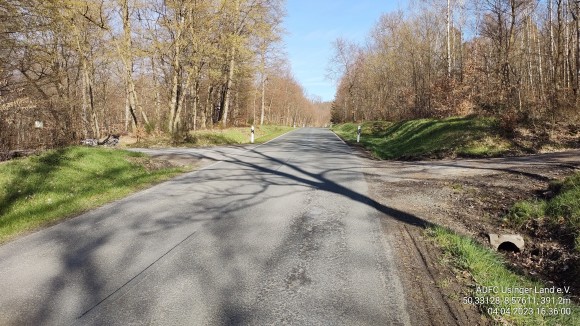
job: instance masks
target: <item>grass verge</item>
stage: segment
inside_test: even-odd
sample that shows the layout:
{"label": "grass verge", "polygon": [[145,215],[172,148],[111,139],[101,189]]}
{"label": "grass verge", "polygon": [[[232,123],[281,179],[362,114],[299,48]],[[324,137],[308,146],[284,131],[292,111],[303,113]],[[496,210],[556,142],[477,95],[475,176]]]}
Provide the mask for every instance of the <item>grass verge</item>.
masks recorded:
{"label": "grass verge", "polygon": [[[491,118],[469,117],[454,117],[443,119],[424,119],[403,121],[396,123],[377,121],[362,123],[361,144],[368,149],[377,157],[383,159],[406,159],[437,158],[458,156],[469,157],[489,157],[503,155],[513,150],[513,143],[501,135],[497,121]],[[356,143],[357,124],[350,123],[333,126],[333,131],[348,142]]]}
{"label": "grass verge", "polygon": [[110,201],[121,198],[137,190],[184,172],[182,168],[164,167],[156,167],[151,160],[142,154],[119,150],[101,148],[71,147],[63,149],[48,151],[39,156],[33,156],[0,164],[0,244],[21,233],[54,223],[65,218],[99,206]]}
{"label": "grass verge", "polygon": [[[508,268],[501,256],[477,243],[468,237],[462,236],[442,227],[436,227],[427,230],[428,235],[433,238],[445,253],[445,259],[450,261],[453,266],[470,273],[475,283],[471,288],[469,293],[462,298],[463,304],[475,304],[486,314],[498,323],[518,325],[580,325],[580,307],[572,302],[564,294],[550,293],[538,293],[558,289],[546,286],[537,281],[531,280],[516,273]],[[565,292],[566,288],[560,289]]]}
{"label": "grass verge", "polygon": [[554,196],[549,199],[531,200],[516,202],[505,217],[506,222],[517,228],[522,228],[529,224],[546,224],[553,229],[565,230],[574,239],[576,252],[580,252],[580,172],[570,176],[561,181],[550,183],[550,189]]}
{"label": "grass verge", "polygon": [[[132,145],[132,147],[167,147],[172,146],[199,147],[225,145],[250,144],[250,127],[235,127],[236,128],[202,130],[193,132],[190,132],[176,141],[168,138],[154,138],[146,139],[138,143]],[[255,126],[255,144],[263,143],[277,137],[294,129],[292,127],[272,125]]]}

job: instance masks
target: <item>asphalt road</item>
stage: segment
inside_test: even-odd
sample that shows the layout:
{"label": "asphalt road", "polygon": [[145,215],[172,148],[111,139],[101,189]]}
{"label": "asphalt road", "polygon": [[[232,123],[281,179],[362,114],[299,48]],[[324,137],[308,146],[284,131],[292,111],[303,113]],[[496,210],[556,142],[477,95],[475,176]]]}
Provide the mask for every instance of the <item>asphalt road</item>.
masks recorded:
{"label": "asphalt road", "polygon": [[329,130],[307,128],[298,130],[258,147],[223,151],[213,159],[216,163],[46,229],[0,246],[0,325],[119,325],[142,324],[167,325],[228,325],[232,324],[269,325],[375,325],[410,324],[400,279],[394,266],[392,248],[387,236],[380,230],[379,212],[367,193],[367,184],[361,172],[362,161]]}

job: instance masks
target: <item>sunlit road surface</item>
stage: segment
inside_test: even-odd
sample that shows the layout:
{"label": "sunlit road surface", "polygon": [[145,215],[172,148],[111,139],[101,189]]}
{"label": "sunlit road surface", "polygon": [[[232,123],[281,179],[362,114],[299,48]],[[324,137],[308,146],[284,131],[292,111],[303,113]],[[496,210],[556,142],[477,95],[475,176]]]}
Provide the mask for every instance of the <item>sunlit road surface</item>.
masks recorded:
{"label": "sunlit road surface", "polygon": [[0,325],[118,325],[141,324],[168,325],[281,325],[377,325],[410,324],[399,278],[395,269],[389,242],[380,230],[379,213],[368,198],[367,185],[361,172],[363,161],[350,153],[350,149],[328,130],[307,128],[297,130],[261,146],[223,153],[220,161],[199,171],[187,174],[52,227],[0,246]]}

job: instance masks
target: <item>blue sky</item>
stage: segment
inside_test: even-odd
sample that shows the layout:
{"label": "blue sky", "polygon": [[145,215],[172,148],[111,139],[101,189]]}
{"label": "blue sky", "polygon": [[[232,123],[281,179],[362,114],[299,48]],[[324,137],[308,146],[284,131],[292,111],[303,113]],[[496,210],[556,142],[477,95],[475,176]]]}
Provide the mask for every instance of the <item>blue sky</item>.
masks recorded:
{"label": "blue sky", "polygon": [[287,16],[284,24],[287,34],[284,38],[294,76],[304,88],[307,94],[320,96],[325,101],[333,100],[335,93],[335,85],[333,81],[327,80],[325,76],[329,60],[332,55],[332,42],[340,37],[363,44],[370,30],[378,20],[382,13],[394,11],[398,9],[404,9],[405,0],[286,0]]}

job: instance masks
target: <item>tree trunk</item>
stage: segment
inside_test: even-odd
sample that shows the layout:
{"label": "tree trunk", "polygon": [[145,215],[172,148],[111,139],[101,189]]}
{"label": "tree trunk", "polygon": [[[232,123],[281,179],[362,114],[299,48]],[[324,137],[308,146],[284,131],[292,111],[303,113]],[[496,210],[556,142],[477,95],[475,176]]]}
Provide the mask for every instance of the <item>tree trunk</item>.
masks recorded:
{"label": "tree trunk", "polygon": [[173,134],[177,132],[179,121],[179,114],[181,110],[181,106],[182,102],[181,98],[183,95],[183,68],[181,60],[182,26],[180,25],[183,21],[183,17],[176,17],[176,20],[180,21],[176,27],[173,49],[173,60],[172,65],[173,71],[171,93],[169,107],[169,112],[168,131]]}
{"label": "tree trunk", "polygon": [[83,55],[82,59],[83,73],[83,101],[86,103],[82,104],[86,107],[88,106],[91,116],[91,127],[93,131],[93,135],[96,139],[101,137],[97,112],[94,103],[94,92],[92,80],[90,75],[88,60]]}
{"label": "tree trunk", "polygon": [[133,118],[133,126],[135,127],[138,123],[135,112],[138,107],[144,122],[147,126],[149,123],[147,116],[142,107],[140,107],[132,75],[133,69],[131,27],[131,23],[129,13],[129,7],[128,0],[123,0],[122,5],[123,35],[123,48],[120,53],[125,69],[125,75],[128,99],[129,109]]}
{"label": "tree trunk", "polygon": [[[177,113],[179,110],[178,106],[180,102],[181,93],[180,76],[180,71],[176,70],[173,73],[171,94],[169,106],[169,111],[168,132],[172,133],[176,132],[175,128],[177,124]],[[178,59],[175,61],[179,61]]]}
{"label": "tree trunk", "polygon": [[156,74],[157,74],[155,67],[155,62],[154,58],[151,58],[151,63],[152,77],[154,92],[154,103],[155,107],[156,123],[156,128],[158,131],[161,127],[161,109],[160,96],[158,83]]}
{"label": "tree trunk", "polygon": [[200,83],[199,79],[197,79],[193,88],[192,87],[193,104],[192,102],[193,120],[193,130],[196,131],[197,129],[197,116],[199,97],[199,89]]}
{"label": "tree trunk", "polygon": [[208,85],[208,89],[206,102],[204,107],[201,112],[200,127],[202,129],[206,129],[207,127],[207,116],[208,112],[211,112],[210,107],[211,103],[211,98],[213,94],[213,87]]}
{"label": "tree trunk", "polygon": [[577,99],[579,98],[578,94],[580,89],[580,4],[577,0],[575,3],[575,25],[576,33],[575,62],[576,66],[575,73],[575,82],[574,86]]}
{"label": "tree trunk", "polygon": [[265,112],[265,86],[266,80],[263,75],[262,77],[261,90],[261,110],[260,121],[260,125],[262,125],[264,124]]}
{"label": "tree trunk", "polygon": [[550,75],[549,77],[552,83],[553,89],[555,89],[555,84],[556,78],[555,74],[554,51],[554,45],[553,22],[553,9],[552,0],[548,0],[548,13],[549,35],[549,53],[548,57],[549,61],[548,65],[550,70]]}
{"label": "tree trunk", "polygon": [[223,97],[221,117],[223,128],[227,127],[227,121],[230,101],[231,93],[231,89],[234,72],[235,66],[235,47],[233,47],[231,51],[231,56],[229,61],[227,79],[225,84],[225,88],[223,93]]}
{"label": "tree trunk", "polygon": [[446,18],[447,30],[447,58],[446,56],[447,62],[447,77],[450,78],[451,76],[451,23],[451,5],[450,0],[447,0],[447,14]]}
{"label": "tree trunk", "polygon": [[[190,75],[189,75],[185,83],[186,84],[180,84],[179,89],[180,89],[178,97],[177,104],[175,111],[174,122],[173,130],[175,131],[179,131],[179,125],[181,125],[181,117],[184,106],[184,102],[186,97],[185,91],[189,89],[190,79]],[[184,78],[180,78],[181,80]]]}

